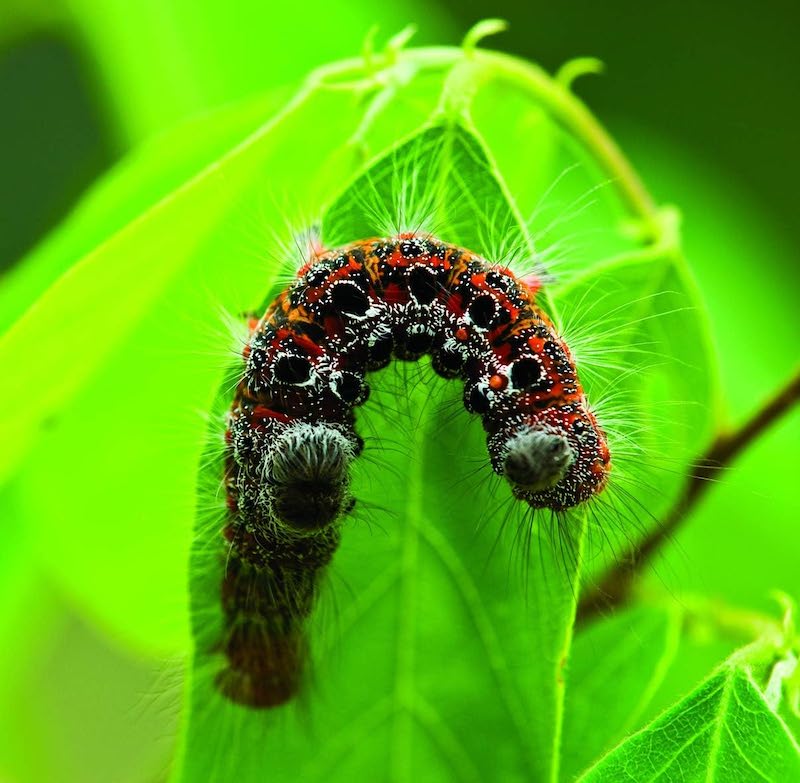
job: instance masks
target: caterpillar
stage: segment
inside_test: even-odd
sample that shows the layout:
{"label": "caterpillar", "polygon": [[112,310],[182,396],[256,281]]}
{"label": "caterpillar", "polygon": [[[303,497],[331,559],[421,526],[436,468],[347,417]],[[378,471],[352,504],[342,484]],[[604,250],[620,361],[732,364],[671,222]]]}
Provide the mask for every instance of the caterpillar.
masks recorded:
{"label": "caterpillar", "polygon": [[384,368],[394,359],[412,361],[430,353],[434,372],[445,378],[462,378],[464,407],[482,418],[492,469],[507,480],[515,497],[532,507],[564,510],[589,500],[604,489],[612,463],[605,434],[587,403],[570,350],[534,299],[540,283],[536,278],[518,279],[510,270],[424,233],[401,233],[392,237],[361,240],[335,250],[316,252],[253,325],[243,353],[244,366],[227,419],[224,481],[229,512],[223,534],[228,543],[228,558],[222,585],[226,667],[216,678],[218,689],[231,701],[254,708],[273,708],[290,701],[298,691],[308,652],[303,626],[314,606],[320,577],[339,545],[343,518],[354,508],[348,470],[365,446],[356,431],[354,410],[369,398],[368,373]]}

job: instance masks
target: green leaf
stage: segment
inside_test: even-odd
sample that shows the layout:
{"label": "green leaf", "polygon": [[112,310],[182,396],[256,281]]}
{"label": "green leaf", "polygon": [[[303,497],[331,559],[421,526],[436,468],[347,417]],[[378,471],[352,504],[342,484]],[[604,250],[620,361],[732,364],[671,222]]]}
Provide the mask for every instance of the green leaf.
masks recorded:
{"label": "green leaf", "polygon": [[682,618],[680,613],[666,608],[641,606],[594,624],[575,636],[568,665],[561,767],[561,780],[570,781],[634,729],[675,658]]}
{"label": "green leaf", "polygon": [[589,532],[589,562],[584,576],[589,582],[654,527],[675,502],[692,464],[711,438],[718,391],[715,358],[699,297],[674,237],[660,246],[624,254],[592,266],[588,271],[555,288],[553,297],[565,319],[562,330],[574,353],[588,395],[607,434],[613,458],[608,490],[593,504]]}
{"label": "green leaf", "polygon": [[352,183],[327,211],[324,220],[324,239],[330,247],[347,243],[353,237],[385,236],[404,231],[426,230],[440,234],[446,232],[448,241],[484,253],[489,252],[494,237],[501,235],[512,245],[523,246],[527,239],[516,214],[514,203],[509,201],[477,131],[445,119],[424,130],[375,163]]}
{"label": "green leaf", "polygon": [[[219,592],[224,564],[220,547],[208,540],[208,522],[199,521],[192,588],[197,649],[185,759],[184,780],[194,780],[214,769],[225,746],[250,747],[252,752],[225,755],[225,774],[250,780],[259,771],[276,779],[330,780],[364,776],[436,780],[534,777],[545,781],[555,775],[564,685],[561,671],[568,649],[574,610],[581,527],[563,533],[562,548],[553,548],[545,530],[531,531],[530,547],[539,554],[524,589],[520,575],[507,569],[519,543],[514,521],[509,534],[499,537],[492,525],[498,503],[508,504],[509,490],[485,482],[466,493],[472,465],[485,462],[485,444],[479,424],[460,409],[460,392],[424,367],[410,384],[405,367],[398,366],[377,376],[368,408],[359,417],[359,429],[391,443],[404,433],[394,450],[380,454],[379,470],[361,468],[353,491],[366,508],[377,509],[362,523],[349,524],[334,562],[329,599],[340,615],[333,628],[313,638],[315,691],[286,710],[285,720],[232,707],[215,692],[207,673],[220,665],[217,643],[222,632]],[[422,171],[436,195],[414,194],[446,236],[479,240],[488,217],[512,231],[514,216],[479,141],[461,126],[445,122],[425,130],[376,163],[337,200],[323,219],[323,236],[339,238],[381,233],[371,220],[392,214],[401,199],[396,172]],[[296,730],[305,711],[314,725],[336,727],[322,736]],[[457,413],[441,424],[443,405]],[[270,738],[256,750],[258,739],[266,729]],[[228,392],[217,402],[221,409],[230,401]],[[371,210],[364,210],[365,192],[370,193]],[[486,520],[480,532],[474,531],[477,520]]]}
{"label": "green leaf", "polygon": [[[787,274],[796,251],[780,220],[766,205],[745,188],[732,181],[728,172],[717,170],[708,156],[692,153],[660,136],[647,135],[638,127],[625,133],[631,154],[641,161],[650,182],[657,183],[664,197],[679,205],[684,215],[684,248],[702,289],[709,314],[725,392],[723,429],[731,430],[753,415],[795,372],[800,327],[795,292]],[[794,411],[764,433],[732,465],[715,479],[715,487],[693,513],[691,520],[664,549],[662,563],[647,580],[647,588],[724,596],[728,603],[771,611],[770,591],[778,587],[800,597],[800,578],[795,547],[785,545],[794,539],[800,514],[800,496],[790,478],[800,472],[800,417]],[[746,300],[749,322],[779,324],[773,339],[764,341],[756,331],[741,328],[741,312],[730,303]],[[770,509],[769,524],[754,523]],[[686,170],[694,172],[691,180],[685,177]]]}
{"label": "green leaf", "polygon": [[770,706],[748,667],[728,664],[724,666],[678,704],[618,747],[579,779],[584,783],[631,780],[640,783],[674,780],[716,782],[773,781],[777,783],[800,779],[800,748],[775,710]]}
{"label": "green leaf", "polygon": [[0,334],[4,331],[68,268],[210,164],[218,160],[236,144],[258,128],[284,106],[290,96],[283,90],[227,107],[185,122],[144,144],[118,164],[90,190],[73,213],[28,256],[13,267],[3,278],[0,287]]}
{"label": "green leaf", "polygon": [[[400,453],[382,452],[379,469],[362,466],[355,493],[375,510],[370,520],[383,531],[378,542],[370,528],[349,524],[335,561],[329,601],[338,608],[341,627],[314,635],[314,687],[280,715],[254,714],[225,703],[212,687],[212,675],[223,663],[217,650],[222,631],[219,591],[223,563],[208,532],[219,528],[200,518],[192,575],[193,615],[197,643],[182,780],[197,780],[224,757],[228,773],[246,780],[266,771],[274,778],[334,779],[369,774],[379,777],[557,779],[562,729],[563,667],[567,661],[582,524],[580,513],[571,520],[575,528],[509,523],[514,535],[496,538],[500,512],[497,491],[468,479],[464,463],[485,460],[479,429],[461,412],[445,418],[429,402],[441,398],[459,410],[458,397],[442,382],[416,369],[411,387],[406,376],[378,379],[371,402],[359,416],[360,426],[378,439],[399,433]],[[372,164],[333,204],[323,219],[323,236],[333,244],[410,228],[428,229],[487,253],[500,247],[512,248],[511,260],[523,265],[531,244],[515,201],[475,127],[462,124],[462,106],[449,107],[457,65],[445,82],[443,109],[435,123]],[[612,255],[556,290],[556,300],[580,316],[597,278],[606,285],[595,311],[619,319],[599,331],[624,347],[655,336],[666,351],[674,331],[689,336],[691,351],[677,360],[682,372],[645,367],[624,377],[626,390],[642,408],[673,399],[697,401],[709,395],[707,341],[673,231],[666,231],[662,243],[633,252],[631,240],[609,230],[607,248]],[[706,416],[686,405],[694,425],[672,434],[676,464],[687,462],[705,431]],[[539,557],[530,564],[526,592],[509,579],[507,563],[515,558],[514,541],[530,534]],[[622,212],[610,196],[594,223],[609,225],[606,210],[615,212],[614,226],[623,225]],[[306,715],[313,725],[338,727],[326,736],[297,730]],[[216,487],[213,449],[202,485]],[[553,145],[545,145],[540,165],[556,179],[548,153]],[[487,520],[476,534],[467,520]],[[251,750],[230,755],[222,749],[234,746]],[[216,403],[221,414],[229,401],[224,394]],[[254,750],[266,731],[264,750]],[[454,489],[469,481],[469,493]],[[703,367],[685,369],[691,359]]]}
{"label": "green leaf", "polygon": [[[377,90],[371,82],[311,85],[287,108],[130,221],[110,203],[96,209],[97,223],[74,222],[60,241],[73,248],[100,242],[51,286],[0,340],[0,362],[16,370],[0,388],[0,429],[4,443],[15,445],[0,451],[0,475],[8,475],[22,463],[27,467],[15,477],[17,495],[38,541],[41,559],[73,596],[104,623],[137,644],[173,652],[187,647],[186,584],[195,470],[204,439],[207,412],[221,371],[230,359],[236,338],[222,316],[255,308],[283,262],[291,245],[287,224],[315,214],[359,161],[360,149],[349,142],[362,124],[361,108]],[[124,180],[108,183],[109,192],[144,198],[140,189],[129,190]],[[369,132],[388,134],[380,117]],[[169,171],[169,144],[159,158]],[[318,117],[326,117],[325,133],[317,134]],[[298,140],[311,137],[310,152]],[[158,161],[145,158],[147,169]]]}
{"label": "green leaf", "polygon": [[[655,210],[614,146],[584,107],[534,67],[500,55],[427,48],[317,72],[293,105],[133,218],[102,208],[68,242],[99,242],[40,298],[0,341],[0,360],[18,373],[0,389],[2,440],[15,446],[0,455],[20,512],[49,573],[117,636],[153,650],[185,650],[187,558],[197,463],[203,461],[200,504],[191,572],[192,614],[197,652],[188,686],[183,781],[206,780],[212,773],[247,780],[346,777],[558,779],[564,683],[578,583],[584,563],[585,508],[562,519],[526,516],[488,470],[481,426],[462,411],[459,390],[433,377],[426,365],[401,365],[375,377],[373,398],[359,418],[360,429],[385,444],[360,460],[353,486],[365,512],[349,523],[311,632],[316,660],[306,694],[278,713],[254,713],[223,702],[211,686],[221,637],[220,582],[225,550],[220,538],[219,439],[207,438],[230,401],[230,378],[214,402],[216,390],[239,347],[217,313],[224,309],[232,321],[281,285],[282,263],[296,258],[286,218],[299,230],[321,216],[326,241],[343,243],[423,216],[434,232],[524,272],[539,270],[578,223],[590,249],[574,262],[582,270],[541,296],[555,321],[578,324],[624,347],[632,335],[668,354],[679,335],[688,339],[687,368],[669,358],[664,371],[623,358],[636,373],[601,366],[593,377],[586,340],[575,345],[590,392],[602,391],[610,373],[636,409],[708,399],[707,368],[712,367],[699,306],[679,254],[676,234]],[[589,508],[591,527],[605,536],[604,523],[646,522],[620,513],[650,488],[630,484],[627,494]],[[708,423],[703,411],[682,415],[698,425],[670,434],[677,473]],[[624,451],[624,437],[614,458],[615,478],[638,460]],[[563,195],[568,218],[541,221],[538,205],[561,212]],[[489,112],[491,96],[502,91],[510,100]],[[668,431],[657,421],[651,447]],[[585,188],[602,196],[580,204]],[[612,415],[605,424],[612,433],[620,423]]]}
{"label": "green leaf", "polygon": [[77,30],[89,65],[99,64],[97,78],[105,92],[106,103],[125,140],[139,141],[187,116],[259,93],[269,86],[292,82],[323,63],[358,52],[369,30],[379,24],[382,38],[424,14],[426,30],[444,34],[451,20],[436,7],[408,0],[399,5],[386,4],[379,8],[362,0],[351,0],[345,10],[321,0],[311,0],[301,5],[272,3],[268,10],[260,0],[240,0],[234,10],[222,0],[203,0],[201,7],[192,0],[172,0],[168,5],[158,0],[146,0],[132,5],[121,0],[51,0],[47,5],[67,6],[67,22]]}

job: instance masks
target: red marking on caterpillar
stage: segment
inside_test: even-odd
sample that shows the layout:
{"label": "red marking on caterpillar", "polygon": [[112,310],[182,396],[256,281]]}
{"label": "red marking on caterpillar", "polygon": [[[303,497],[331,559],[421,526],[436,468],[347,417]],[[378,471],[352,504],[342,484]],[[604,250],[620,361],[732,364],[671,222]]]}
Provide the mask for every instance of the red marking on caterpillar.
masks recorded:
{"label": "red marking on caterpillar", "polygon": [[368,398],[367,372],[386,366],[393,357],[409,361],[430,353],[434,370],[443,377],[464,380],[464,407],[482,418],[493,470],[507,479],[515,496],[535,508],[562,510],[584,502],[603,490],[611,466],[606,438],[586,401],[568,348],[533,299],[539,281],[518,280],[509,270],[492,264],[469,251],[426,236],[404,233],[392,238],[363,240],[327,253],[318,252],[298,273],[298,279],[277,297],[254,327],[244,356],[246,365],[229,414],[225,482],[231,514],[224,532],[231,549],[223,585],[227,666],[216,682],[230,700],[253,707],[273,707],[289,701],[298,689],[307,653],[303,626],[313,607],[321,573],[338,547],[342,519],[355,505],[349,491],[349,468],[364,446],[355,429],[354,409]]}
{"label": "red marking on caterpillar", "polygon": [[505,389],[508,383],[508,378],[504,375],[495,374],[490,377],[488,382],[489,388],[496,392],[501,391]]}

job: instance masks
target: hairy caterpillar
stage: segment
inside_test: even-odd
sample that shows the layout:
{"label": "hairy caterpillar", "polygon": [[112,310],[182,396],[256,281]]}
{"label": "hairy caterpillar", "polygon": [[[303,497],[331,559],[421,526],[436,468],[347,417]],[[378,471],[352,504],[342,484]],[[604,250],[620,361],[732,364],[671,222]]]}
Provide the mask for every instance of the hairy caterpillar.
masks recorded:
{"label": "hairy caterpillar", "polygon": [[225,530],[230,549],[222,590],[227,667],[217,678],[218,687],[230,700],[253,707],[274,707],[291,699],[298,687],[307,650],[302,626],[312,610],[320,574],[339,545],[341,520],[355,505],[349,491],[349,468],[364,446],[355,429],[354,409],[369,397],[366,373],[385,367],[392,359],[413,360],[430,353],[434,370],[444,378],[463,378],[465,408],[481,417],[494,472],[507,478],[515,497],[535,508],[565,509],[586,501],[605,488],[611,458],[604,434],[587,403],[569,349],[534,300],[539,281],[518,280],[509,270],[427,235],[404,233],[391,238],[362,240],[337,250],[315,254],[254,325],[244,355],[246,363],[228,418],[225,484],[230,514]]}

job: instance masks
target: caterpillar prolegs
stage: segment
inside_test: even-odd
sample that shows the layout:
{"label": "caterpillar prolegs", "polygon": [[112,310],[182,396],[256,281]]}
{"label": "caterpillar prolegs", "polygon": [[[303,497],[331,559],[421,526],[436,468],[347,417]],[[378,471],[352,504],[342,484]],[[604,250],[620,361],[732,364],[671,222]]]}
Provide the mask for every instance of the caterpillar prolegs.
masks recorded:
{"label": "caterpillar prolegs", "polygon": [[354,408],[369,398],[368,373],[386,366],[393,357],[410,361],[430,353],[434,370],[443,377],[463,379],[465,409],[481,417],[493,470],[507,479],[515,496],[533,507],[561,510],[580,504],[603,490],[611,465],[605,436],[587,403],[569,349],[534,300],[537,286],[471,252],[426,235],[402,234],[391,238],[362,240],[333,251],[320,253],[299,270],[296,280],[277,297],[254,327],[244,353],[246,364],[228,417],[226,475],[229,516],[225,532],[230,550],[222,591],[227,667],[217,678],[218,687],[230,700],[253,707],[274,707],[291,699],[298,689],[307,652],[303,626],[313,607],[320,577],[339,544],[342,520],[355,504],[349,489],[349,466],[364,448],[355,426]]}

